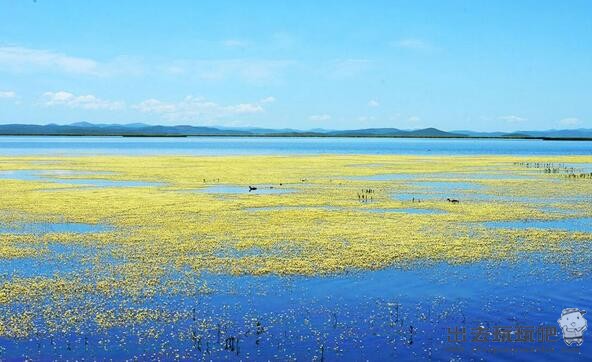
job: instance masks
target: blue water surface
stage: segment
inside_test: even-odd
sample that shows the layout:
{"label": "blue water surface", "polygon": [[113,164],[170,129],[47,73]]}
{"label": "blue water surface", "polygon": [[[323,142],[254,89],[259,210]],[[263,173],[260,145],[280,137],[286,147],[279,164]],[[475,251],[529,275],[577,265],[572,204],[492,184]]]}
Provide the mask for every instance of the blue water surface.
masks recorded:
{"label": "blue water surface", "polygon": [[159,155],[168,154],[199,155],[284,154],[389,154],[434,155],[592,155],[592,141],[557,141],[494,139],[434,139],[374,138],[315,138],[301,137],[297,138],[265,137],[207,137],[161,138],[97,137],[24,136],[0,136],[0,155],[68,155],[91,154]]}

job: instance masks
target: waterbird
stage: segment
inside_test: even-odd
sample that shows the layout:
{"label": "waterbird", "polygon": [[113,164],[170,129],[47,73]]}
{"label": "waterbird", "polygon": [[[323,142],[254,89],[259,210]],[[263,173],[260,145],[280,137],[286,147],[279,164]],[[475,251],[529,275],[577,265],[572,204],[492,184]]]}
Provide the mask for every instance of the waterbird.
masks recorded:
{"label": "waterbird", "polygon": [[257,187],[249,186],[248,185],[249,189],[249,192],[256,190],[257,190]]}
{"label": "waterbird", "polygon": [[453,199],[447,198],[447,201],[453,203],[459,203],[459,200],[457,199]]}

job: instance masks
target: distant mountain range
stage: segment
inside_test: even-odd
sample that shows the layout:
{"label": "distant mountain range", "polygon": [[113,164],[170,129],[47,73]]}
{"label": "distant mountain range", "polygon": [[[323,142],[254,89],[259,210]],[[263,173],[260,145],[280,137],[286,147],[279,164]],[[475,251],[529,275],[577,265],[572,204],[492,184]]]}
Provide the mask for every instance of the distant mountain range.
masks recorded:
{"label": "distant mountain range", "polygon": [[403,130],[395,128],[373,128],[349,130],[334,130],[318,129],[308,130],[252,128],[204,127],[200,126],[180,125],[173,126],[151,125],[141,123],[119,124],[96,124],[85,122],[79,122],[67,125],[48,124],[44,125],[12,124],[0,125],[0,135],[30,135],[107,136],[131,136],[142,137],[167,136],[171,137],[196,136],[252,136],[285,137],[396,137],[423,138],[526,138],[549,139],[592,139],[592,129],[551,130],[543,131],[518,131],[509,133],[499,132],[478,132],[462,130],[448,132],[433,128],[429,128],[413,130]]}

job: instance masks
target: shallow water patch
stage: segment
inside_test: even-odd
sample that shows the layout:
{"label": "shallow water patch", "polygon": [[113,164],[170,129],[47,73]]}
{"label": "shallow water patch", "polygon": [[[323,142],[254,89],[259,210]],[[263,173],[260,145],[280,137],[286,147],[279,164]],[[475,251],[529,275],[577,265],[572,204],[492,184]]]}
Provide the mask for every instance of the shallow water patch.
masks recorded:
{"label": "shallow water patch", "polygon": [[418,214],[443,214],[447,212],[439,209],[433,209],[411,208],[373,208],[371,209],[365,209],[361,211],[364,211],[374,213],[397,213]]}
{"label": "shallow water patch", "polygon": [[[47,182],[74,185],[81,185],[99,187],[136,187],[159,186],[163,186],[165,183],[148,181],[124,180],[114,180],[98,178],[92,178],[93,175],[96,176],[112,174],[106,172],[84,171],[62,170],[16,170],[12,171],[0,171],[0,179],[9,179],[31,181]],[[90,176],[87,178],[62,178],[59,176]]]}
{"label": "shallow water patch", "polygon": [[425,193],[395,193],[391,195],[392,200],[393,199],[399,201],[417,202],[420,203],[422,199],[423,200],[432,200],[440,198],[446,198],[442,196],[444,195],[440,195]]}
{"label": "shallow water patch", "polygon": [[79,268],[79,264],[74,262],[68,263],[55,258],[41,257],[29,257],[23,258],[0,259],[0,275],[2,275],[9,279],[14,278],[48,277],[56,275],[62,275],[76,270]]}
{"label": "shallow water patch", "polygon": [[471,182],[464,182],[442,181],[419,181],[411,183],[414,186],[424,187],[439,190],[478,190],[483,188],[484,186],[480,184]]}
{"label": "shallow water patch", "polygon": [[527,229],[531,228],[546,229],[561,230],[575,232],[592,232],[592,218],[588,217],[581,218],[569,218],[553,220],[523,220],[501,221],[497,221],[485,222],[484,225],[490,228],[519,229]]}
{"label": "shallow water patch", "polygon": [[543,207],[539,207],[539,210],[546,213],[551,214],[568,215],[573,216],[577,215],[577,211],[575,211],[560,207],[556,206],[541,206]]}
{"label": "shallow water patch", "polygon": [[13,278],[50,277],[58,275],[65,275],[80,271],[88,264],[83,261],[84,258],[95,257],[98,251],[95,248],[75,243],[51,243],[41,246],[36,246],[42,254],[37,256],[20,258],[0,259],[0,275],[9,279]]}
{"label": "shallow water patch", "polygon": [[503,171],[497,172],[489,172],[485,172],[455,173],[442,173],[435,175],[439,178],[457,179],[480,180],[532,180],[536,179],[535,175],[530,175],[514,173],[507,172]]}
{"label": "shallow water patch", "polygon": [[112,230],[112,227],[106,225],[98,224],[72,223],[63,222],[65,223],[29,223],[13,225],[4,225],[0,226],[0,234],[4,233],[19,234],[36,234],[59,233],[87,233],[104,232]]}
{"label": "shallow water patch", "polygon": [[272,187],[268,186],[257,187],[255,190],[250,190],[248,186],[224,185],[217,185],[213,186],[206,186],[208,187],[192,190],[198,192],[217,194],[255,194],[253,195],[262,194],[282,194],[295,192],[295,190],[293,189]]}
{"label": "shallow water patch", "polygon": [[466,182],[429,181],[416,181],[409,184],[418,189],[410,191],[412,192],[396,193],[391,195],[392,200],[405,201],[432,200],[439,199],[446,200],[447,198],[460,199],[481,199],[480,195],[476,191],[483,189],[484,186],[476,183]]}
{"label": "shallow water patch", "polygon": [[[425,181],[416,181],[419,183],[430,182],[440,182],[438,181],[432,181],[429,179],[453,179],[476,180],[533,180],[537,178],[533,175],[529,175],[503,172],[482,172],[466,173],[444,172],[436,172],[432,173],[399,173],[379,174],[367,176],[351,176],[345,178],[352,180],[377,181],[415,180],[425,179]],[[467,184],[483,186],[475,183],[465,182]],[[449,182],[452,184],[461,184],[462,182]]]}

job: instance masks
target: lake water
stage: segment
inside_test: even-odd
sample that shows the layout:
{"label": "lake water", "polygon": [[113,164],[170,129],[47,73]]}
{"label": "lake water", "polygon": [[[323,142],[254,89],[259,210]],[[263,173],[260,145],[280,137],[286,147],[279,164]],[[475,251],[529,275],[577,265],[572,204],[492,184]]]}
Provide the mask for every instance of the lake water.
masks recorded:
{"label": "lake water", "polygon": [[[522,361],[557,360],[590,360],[592,356],[592,331],[588,331],[584,344],[577,348],[567,347],[561,339],[561,331],[550,341],[538,341],[544,327],[555,327],[563,309],[571,307],[592,310],[592,279],[590,247],[584,246],[572,263],[557,262],[549,255],[523,257],[515,263],[497,262],[480,262],[457,265],[425,262],[403,268],[394,267],[376,271],[352,271],[327,277],[231,276],[207,276],[214,290],[229,291],[207,295],[197,301],[182,297],[162,304],[180,310],[196,310],[197,318],[225,325],[226,330],[212,330],[200,337],[211,346],[220,342],[220,334],[237,337],[237,348],[205,349],[205,342],[196,349],[195,341],[167,340],[166,334],[159,341],[146,345],[124,330],[90,331],[90,341],[71,334],[53,336],[51,341],[31,339],[11,340],[0,337],[0,359],[20,359],[24,356],[42,359],[127,359],[139,353],[153,353],[167,345],[183,351],[191,350],[190,359],[316,360],[513,360]],[[360,154],[474,155],[592,155],[592,141],[566,141],[455,139],[284,138],[235,138],[221,137],[159,138],[85,137],[0,137],[0,155],[87,155],[92,154],[149,155]],[[45,276],[60,272],[62,256],[71,252],[52,248],[47,261],[16,260],[0,260],[0,274],[10,276]],[[493,223],[486,226],[501,228],[543,228],[589,232],[590,219],[566,221]],[[500,326],[514,330],[523,327],[535,329],[534,341],[526,343],[494,342],[493,330]],[[100,232],[96,225],[62,223],[53,225],[30,225],[17,231],[40,233],[51,232]],[[415,186],[446,188],[454,187],[475,188],[473,183],[450,183],[440,182],[420,182]],[[481,327],[488,331],[489,342],[482,343],[471,341],[476,329]],[[20,176],[71,183],[50,174],[26,173]],[[422,215],[424,209],[368,209],[369,212],[408,212]],[[248,193],[248,188],[210,189],[205,192]],[[191,328],[191,321],[182,320],[170,328],[171,334],[178,330]],[[263,208],[249,210],[255,212],[282,212],[283,207]],[[254,317],[262,323],[261,333],[252,331]],[[465,331],[466,341],[450,341],[460,331]],[[388,175],[373,177],[378,181],[390,180]],[[75,269],[79,263],[75,260],[66,267]],[[89,177],[93,186],[100,182]],[[98,340],[112,341],[98,345]],[[3,228],[0,233],[15,230]]]}
{"label": "lake water", "polygon": [[265,154],[386,154],[453,155],[497,154],[518,155],[592,155],[592,141],[552,141],[530,140],[480,139],[412,139],[390,138],[283,138],[245,137],[207,137],[161,138],[99,137],[62,137],[0,136],[0,155],[30,155],[117,154],[136,155],[141,154],[212,155]]}
{"label": "lake water", "polygon": [[[76,185],[92,187],[136,187],[161,186],[165,184],[156,182],[121,180],[113,180],[94,178],[92,177],[100,177],[102,173],[87,172],[83,173],[77,172],[66,172],[69,170],[58,170],[58,172],[27,170],[17,170],[13,171],[0,171],[0,179],[10,179],[25,180],[49,182],[70,185]],[[89,178],[67,178],[67,176],[79,176],[82,175]],[[60,176],[66,176],[66,178],[60,178]]]}

